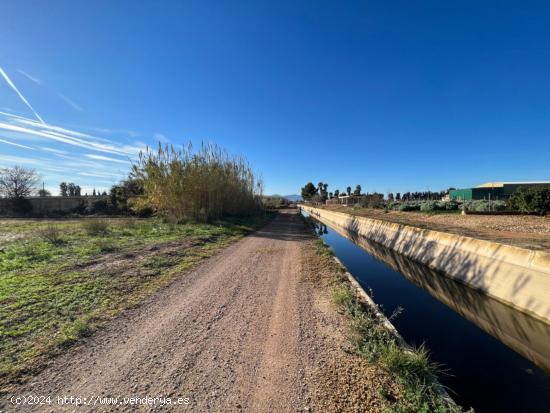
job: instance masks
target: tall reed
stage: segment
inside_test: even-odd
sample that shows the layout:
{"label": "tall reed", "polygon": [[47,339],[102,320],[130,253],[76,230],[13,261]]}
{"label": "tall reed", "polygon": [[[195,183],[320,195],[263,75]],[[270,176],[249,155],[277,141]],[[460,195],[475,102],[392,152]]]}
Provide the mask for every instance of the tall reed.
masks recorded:
{"label": "tall reed", "polygon": [[159,143],[157,151],[148,148],[140,153],[138,162],[132,166],[132,174],[143,182],[145,194],[143,201],[160,214],[181,219],[189,218],[200,221],[208,221],[227,215],[247,215],[259,210],[263,184],[261,178],[257,177],[245,158],[230,155],[215,144],[202,144],[198,151],[194,151],[191,143],[181,149],[176,149],[172,146],[163,146]]}

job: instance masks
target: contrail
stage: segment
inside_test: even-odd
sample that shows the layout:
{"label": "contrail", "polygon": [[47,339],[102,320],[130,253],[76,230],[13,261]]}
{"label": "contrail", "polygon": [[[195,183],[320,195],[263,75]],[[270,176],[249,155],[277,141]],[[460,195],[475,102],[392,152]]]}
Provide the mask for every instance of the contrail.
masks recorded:
{"label": "contrail", "polygon": [[34,148],[24,145],[19,144],[9,141],[5,140],[0,138],[0,142],[3,143],[19,147],[27,149],[29,149],[33,150]]}
{"label": "contrail", "polygon": [[28,107],[34,114],[39,121],[43,124],[46,125],[44,121],[38,114],[26,99],[19,91],[3,69],[0,66],[0,73],[4,78],[10,87],[17,93],[20,98]]}

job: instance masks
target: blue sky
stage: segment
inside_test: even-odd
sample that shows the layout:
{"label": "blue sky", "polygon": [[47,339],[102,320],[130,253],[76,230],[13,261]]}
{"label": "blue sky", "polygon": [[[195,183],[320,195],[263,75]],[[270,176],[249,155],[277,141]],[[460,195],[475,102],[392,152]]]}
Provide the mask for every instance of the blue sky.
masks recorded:
{"label": "blue sky", "polygon": [[156,142],[185,143],[216,142],[233,153],[245,155],[265,179],[265,193],[295,194],[308,180],[328,182],[330,190],[360,183],[366,191],[438,190],[452,186],[468,186],[492,180],[550,180],[550,2],[463,1],[358,1],[248,1],[244,2],[174,1],[66,1],[24,1],[3,1],[0,26],[0,167],[21,164],[38,169],[47,187],[56,189],[60,181],[74,181],[86,189],[107,188],[125,175],[139,150]]}

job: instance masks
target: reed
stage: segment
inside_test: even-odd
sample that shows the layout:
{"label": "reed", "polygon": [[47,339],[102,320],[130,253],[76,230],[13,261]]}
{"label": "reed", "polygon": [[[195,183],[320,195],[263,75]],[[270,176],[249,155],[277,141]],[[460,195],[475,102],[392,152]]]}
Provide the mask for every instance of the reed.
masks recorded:
{"label": "reed", "polygon": [[182,149],[176,149],[172,146],[162,146],[160,143],[157,150],[147,149],[141,152],[137,163],[133,165],[132,172],[134,176],[142,181],[145,194],[140,202],[145,203],[161,215],[182,221],[188,219],[205,222],[225,216],[238,216],[251,215],[260,209],[263,186],[261,178],[257,177],[245,158],[231,155],[215,144],[202,144],[199,150],[195,151],[190,143]]}

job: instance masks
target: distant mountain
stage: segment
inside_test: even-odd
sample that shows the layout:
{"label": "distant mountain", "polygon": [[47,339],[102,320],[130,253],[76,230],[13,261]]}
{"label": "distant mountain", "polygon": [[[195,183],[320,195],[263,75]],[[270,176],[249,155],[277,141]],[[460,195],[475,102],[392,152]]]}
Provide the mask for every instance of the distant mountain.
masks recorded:
{"label": "distant mountain", "polygon": [[295,202],[297,201],[301,201],[302,199],[303,198],[299,195],[287,195],[283,197],[287,199],[287,200]]}

